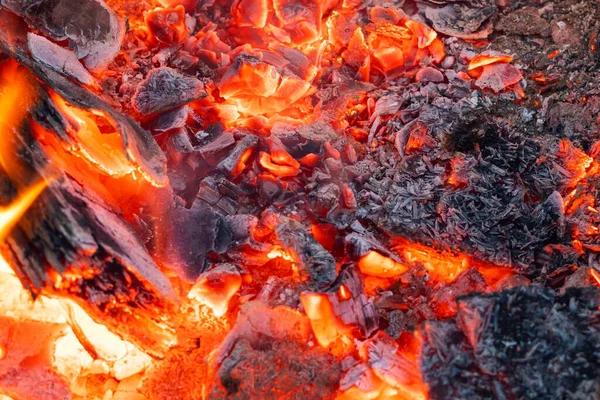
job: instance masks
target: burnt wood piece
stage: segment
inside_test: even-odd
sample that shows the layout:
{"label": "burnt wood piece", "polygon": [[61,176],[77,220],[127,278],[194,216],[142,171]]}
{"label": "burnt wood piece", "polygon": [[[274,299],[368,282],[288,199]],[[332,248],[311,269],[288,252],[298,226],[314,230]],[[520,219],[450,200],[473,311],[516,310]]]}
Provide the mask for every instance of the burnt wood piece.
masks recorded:
{"label": "burnt wood piece", "polygon": [[82,84],[90,86],[95,84],[95,80],[85,67],[79,61],[73,52],[54,43],[42,36],[32,33],[28,33],[28,47],[33,57],[37,62],[46,66],[59,73],[76,80]]}
{"label": "burnt wood piece", "polygon": [[[70,104],[85,109],[97,109],[111,117],[122,137],[124,146],[123,151],[128,160],[138,166],[138,170],[157,186],[163,186],[167,184],[168,180],[166,173],[166,157],[151,135],[138,124],[133,118],[119,112],[98,96],[44,65],[36,62],[30,54],[27,45],[26,38],[17,36],[11,38],[8,33],[10,28],[6,26],[6,22],[0,17],[0,50],[7,54],[29,69],[40,80]],[[53,127],[63,140],[68,140],[65,131],[61,132],[59,120],[54,122]]]}
{"label": "burnt wood piece", "polygon": [[425,10],[425,16],[431,23],[436,31],[447,35],[465,39],[480,39],[485,38],[492,32],[493,28],[491,21],[499,11],[495,4],[482,7],[474,7],[470,5],[462,3],[453,3],[440,7],[427,7]]}
{"label": "burnt wood piece", "polygon": [[252,134],[248,134],[240,140],[236,142],[235,146],[230,152],[227,157],[220,161],[216,168],[216,169],[224,174],[229,177],[231,177],[238,165],[244,153],[250,149],[254,149],[258,144],[258,137]]}
{"label": "burnt wood piece", "polygon": [[159,134],[173,129],[184,128],[191,110],[189,106],[182,106],[161,114],[147,123],[144,127],[148,129],[154,134]]}
{"label": "burnt wood piece", "polygon": [[300,265],[300,272],[308,277],[310,283],[318,288],[323,288],[334,280],[336,276],[336,265],[335,260],[331,254],[321,246],[318,242],[306,229],[303,225],[296,221],[285,217],[279,217],[280,222],[276,230],[277,236],[280,242],[287,248],[293,249],[298,257]]}
{"label": "burnt wood piece", "polygon": [[346,253],[350,259],[356,261],[366,254],[370,251],[376,251],[385,256],[393,259],[398,262],[401,260],[393,253],[388,250],[383,244],[379,242],[369,233],[360,233],[354,232],[345,236],[344,241]]}
{"label": "burnt wood piece", "polygon": [[224,216],[209,209],[199,201],[195,201],[190,209],[177,205],[168,213],[164,215],[161,223],[161,231],[164,236],[160,241],[159,246],[156,250],[157,257],[180,272],[182,278],[193,282],[207,268],[207,257],[211,252],[218,253],[225,253],[231,245],[233,234],[229,223]]}
{"label": "burnt wood piece", "polygon": [[[56,294],[70,298],[77,302],[93,317],[121,336],[141,345],[152,354],[159,356],[163,354],[172,338],[169,333],[156,325],[157,309],[163,309],[175,301],[175,295],[168,280],[157,267],[131,226],[120,217],[116,211],[69,177],[61,176],[53,181],[12,231],[2,249],[3,254],[14,268],[23,284],[34,293]],[[7,193],[0,193],[2,200],[7,200]]]}
{"label": "burnt wood piece", "polygon": [[151,70],[145,80],[140,83],[132,99],[132,103],[136,110],[145,116],[169,110],[187,103],[204,98],[208,95],[204,90],[204,84],[199,80],[192,76],[184,74],[172,68],[163,67]]}
{"label": "burnt wood piece", "polygon": [[494,398],[545,399],[568,398],[590,399],[599,397],[600,361],[600,328],[599,293],[595,287],[567,289],[564,295],[557,296],[553,290],[535,286],[528,286],[508,290],[500,293],[483,295],[472,295],[459,299],[457,316],[449,320],[428,323],[425,329],[420,331],[423,336],[422,371],[431,399],[485,399]]}
{"label": "burnt wood piece", "polygon": [[[341,267],[340,273],[336,279],[325,292],[328,298],[333,311],[344,325],[356,327],[362,338],[367,338],[377,330],[379,326],[379,317],[375,306],[369,301],[364,293],[364,284],[355,264],[353,263],[347,263]],[[347,299],[341,298],[339,293],[342,286],[350,293]]]}
{"label": "burnt wood piece", "polygon": [[112,61],[119,51],[125,30],[125,25],[109,7],[101,0],[81,0],[75,4],[70,0],[0,0],[0,4],[23,18],[32,29],[50,37],[55,41],[68,41],[76,56],[84,61],[85,66],[91,70],[97,70],[103,68]]}

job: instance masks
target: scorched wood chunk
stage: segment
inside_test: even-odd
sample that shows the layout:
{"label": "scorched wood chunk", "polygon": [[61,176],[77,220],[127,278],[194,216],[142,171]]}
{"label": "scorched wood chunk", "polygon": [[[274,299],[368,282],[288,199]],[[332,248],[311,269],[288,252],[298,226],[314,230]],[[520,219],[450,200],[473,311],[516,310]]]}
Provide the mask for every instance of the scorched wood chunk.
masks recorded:
{"label": "scorched wood chunk", "polygon": [[139,112],[145,116],[164,111],[180,106],[195,100],[201,99],[207,96],[202,82],[194,77],[182,74],[176,70],[164,67],[152,70],[144,81],[140,83],[132,99],[132,103]]}
{"label": "scorched wood chunk", "polygon": [[336,265],[335,260],[331,254],[325,250],[309,232],[298,222],[284,217],[280,217],[280,223],[276,230],[278,238],[286,247],[294,250],[299,259],[302,272],[309,278],[310,282],[318,287],[322,287],[330,283],[335,279],[336,271]]}
{"label": "scorched wood chunk", "polygon": [[196,201],[189,210],[182,206],[177,206],[164,216],[161,222],[164,238],[159,239],[159,247],[156,251],[158,256],[168,265],[180,271],[183,277],[191,281],[195,280],[206,268],[207,257],[210,252],[223,253],[228,249],[232,241],[232,231],[229,223],[224,216],[204,207],[200,201]]}
{"label": "scorched wood chunk", "polygon": [[57,72],[74,79],[85,85],[93,85],[95,81],[91,74],[83,66],[72,52],[50,41],[44,37],[33,33],[28,33],[28,46],[33,58],[39,63],[44,65],[52,69]]}
{"label": "scorched wood chunk", "polygon": [[110,63],[119,51],[125,29],[125,25],[107,5],[101,0],[83,0],[76,3],[70,0],[1,0],[0,4],[23,18],[32,29],[40,32],[57,41],[68,41],[76,56],[84,61],[87,68],[91,70],[98,70]]}

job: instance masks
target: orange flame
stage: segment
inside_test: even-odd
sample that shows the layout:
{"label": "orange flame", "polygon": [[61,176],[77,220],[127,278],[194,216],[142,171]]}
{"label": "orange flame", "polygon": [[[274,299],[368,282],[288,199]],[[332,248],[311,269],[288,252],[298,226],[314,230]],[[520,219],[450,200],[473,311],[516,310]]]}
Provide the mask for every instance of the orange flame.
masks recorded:
{"label": "orange flame", "polygon": [[20,196],[8,206],[0,208],[0,240],[5,237],[24,214],[44,190],[47,185],[46,181],[42,180],[26,190],[24,194]]}
{"label": "orange flame", "polygon": [[0,132],[2,132],[2,144],[0,147],[0,164],[9,176],[20,167],[16,165],[15,148],[12,132],[16,131],[21,123],[27,115],[28,108],[34,99],[33,88],[30,82],[34,79],[30,73],[15,61],[11,60],[0,64],[0,81],[3,85],[0,91]]}

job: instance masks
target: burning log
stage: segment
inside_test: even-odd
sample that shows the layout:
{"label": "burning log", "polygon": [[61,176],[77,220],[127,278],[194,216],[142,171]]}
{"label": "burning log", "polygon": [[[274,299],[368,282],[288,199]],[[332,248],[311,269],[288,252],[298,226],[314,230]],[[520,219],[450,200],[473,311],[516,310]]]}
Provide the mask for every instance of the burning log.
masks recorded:
{"label": "burning log", "polygon": [[[115,208],[57,168],[64,160],[55,159],[51,162],[45,148],[32,133],[43,130],[45,135],[59,141],[69,141],[66,120],[31,74],[21,70],[16,73],[21,77],[22,90],[30,96],[16,108],[14,112],[34,116],[40,124],[26,119],[14,122],[10,129],[14,136],[6,139],[15,149],[10,169],[5,162],[3,176],[4,185],[0,197],[7,204],[14,196],[14,190],[24,183],[41,178],[52,182],[10,233],[2,247],[2,253],[8,259],[23,283],[35,294],[43,293],[65,296],[74,299],[95,318],[126,337],[145,346],[156,355],[161,355],[173,340],[172,333],[158,325],[154,310],[176,301],[169,281],[159,270],[136,233]],[[55,91],[61,92],[67,88],[72,93],[82,95],[74,100],[77,104],[90,104],[113,115],[123,129],[131,135],[137,135],[140,144],[147,134],[139,126],[115,111],[95,97],[51,70],[32,64],[32,70],[46,72],[45,80],[55,83]],[[142,165],[150,165],[157,160],[135,159]],[[139,155],[135,147],[130,147],[131,153]],[[163,171],[162,166],[149,172]]]}
{"label": "burning log", "polygon": [[[153,310],[167,305],[168,301],[174,301],[174,294],[168,281],[161,273],[132,229],[112,209],[71,179],[66,177],[54,181],[7,238],[3,253],[10,261],[21,279],[35,293],[54,293],[73,298],[96,319],[102,321],[114,330],[135,342],[143,339],[143,345],[157,354],[162,354],[171,339],[170,333],[154,323]],[[131,309],[137,310],[135,318],[129,313]]]}

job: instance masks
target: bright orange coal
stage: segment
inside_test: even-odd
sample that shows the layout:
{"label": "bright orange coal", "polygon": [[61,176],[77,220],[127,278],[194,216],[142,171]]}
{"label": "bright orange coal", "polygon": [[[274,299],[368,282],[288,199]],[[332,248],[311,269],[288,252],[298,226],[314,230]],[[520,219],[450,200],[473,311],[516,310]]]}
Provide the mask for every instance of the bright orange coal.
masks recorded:
{"label": "bright orange coal", "polygon": [[259,155],[259,164],[266,170],[278,177],[284,178],[285,177],[293,177],[299,173],[299,167],[295,166],[288,165],[275,163],[272,156],[262,151]]}
{"label": "bright orange coal", "polygon": [[399,253],[406,262],[410,265],[414,265],[418,264],[423,266],[434,280],[450,283],[454,281],[458,275],[470,267],[470,260],[467,255],[459,254],[453,254],[449,252],[438,251],[427,246],[401,239],[397,239],[394,244],[394,250]]}
{"label": "bright orange coal", "polygon": [[69,104],[56,93],[51,93],[52,100],[69,123],[70,133],[74,138],[69,153],[85,159],[92,168],[112,177],[118,178],[128,175],[136,176],[137,173],[142,177],[147,179],[150,184],[155,182],[140,170],[126,153],[123,138],[116,128],[116,124],[110,116],[100,110],[86,110]]}
{"label": "bright orange coal", "polygon": [[213,312],[215,316],[222,317],[228,310],[230,300],[238,291],[242,284],[242,278],[239,272],[232,268],[222,267],[217,266],[214,270],[203,273],[188,293],[188,297],[208,306]]}
{"label": "bright orange coal", "polygon": [[374,337],[363,342],[359,345],[358,354],[361,363],[350,369],[342,379],[340,385],[340,390],[336,400],[371,399],[427,400],[427,389],[420,376],[417,355],[419,351],[419,338],[405,332],[397,341],[380,331]]}
{"label": "bright orange coal", "polygon": [[383,255],[377,251],[371,250],[359,259],[358,266],[361,272],[367,275],[370,275],[385,278],[395,277],[407,271],[409,267],[403,264]]}
{"label": "bright orange coal", "polygon": [[472,58],[468,66],[468,70],[471,71],[479,68],[488,65],[496,63],[509,63],[515,59],[511,56],[505,55],[490,55],[480,54]]}
{"label": "bright orange coal", "polygon": [[353,347],[353,339],[352,328],[345,325],[341,322],[335,312],[329,298],[326,294],[314,293],[301,293],[301,299],[304,310],[309,319],[314,334],[319,344],[324,348],[328,349],[335,354],[340,355],[350,351]]}

